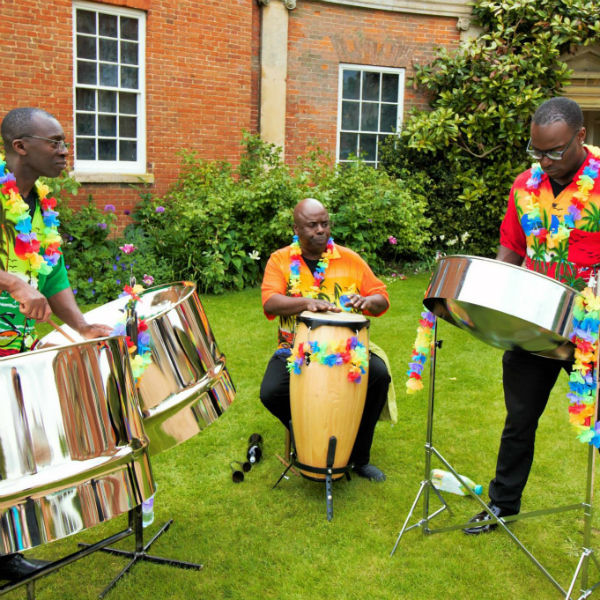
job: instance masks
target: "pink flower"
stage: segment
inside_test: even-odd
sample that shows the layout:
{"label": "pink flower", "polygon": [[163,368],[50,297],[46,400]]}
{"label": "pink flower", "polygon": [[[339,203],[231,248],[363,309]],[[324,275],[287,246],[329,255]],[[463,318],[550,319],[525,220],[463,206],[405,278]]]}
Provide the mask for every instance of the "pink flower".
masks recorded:
{"label": "pink flower", "polygon": [[165,210],[166,209],[162,206],[158,206],[155,208],[155,212],[158,213],[163,213]]}
{"label": "pink flower", "polygon": [[122,246],[120,246],[120,250],[127,255],[133,253],[137,248],[132,244],[125,244]]}
{"label": "pink flower", "polygon": [[144,274],[143,279],[144,284],[148,286],[153,284],[154,282],[154,277],[150,275],[146,274]]}
{"label": "pink flower", "polygon": [[393,236],[389,236],[388,238],[388,242],[392,245],[396,245],[397,243],[397,239]]}

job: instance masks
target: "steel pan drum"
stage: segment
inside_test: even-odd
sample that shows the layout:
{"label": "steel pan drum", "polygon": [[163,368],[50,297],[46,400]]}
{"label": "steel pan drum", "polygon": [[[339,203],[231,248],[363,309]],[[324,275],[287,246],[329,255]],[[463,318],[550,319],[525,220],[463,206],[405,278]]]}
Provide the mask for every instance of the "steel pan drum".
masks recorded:
{"label": "steel pan drum", "polygon": [[457,255],[440,259],[425,295],[424,305],[437,316],[467,331],[488,344],[503,349],[519,349],[561,360],[572,358],[574,347],[568,339],[572,325],[572,313],[577,291],[561,282],[530,270],[492,259]]}
{"label": "steel pan drum", "polygon": [[[301,464],[320,469],[327,468],[327,456],[330,436],[337,437],[334,466],[335,469],[347,466],[362,418],[367,390],[368,371],[362,376],[360,384],[348,381],[349,364],[337,365],[332,367],[313,361],[301,367],[301,374],[290,373],[290,401],[293,431],[298,460]],[[369,320],[362,315],[350,313],[316,313],[305,311],[298,316],[294,344],[295,351],[301,343],[318,341],[321,347],[331,344],[345,343],[348,338],[355,335],[366,348],[368,357],[369,338],[368,333]],[[310,479],[325,480],[325,475],[302,469],[302,474]],[[331,478],[338,479],[344,475],[340,472]]]}
{"label": "steel pan drum", "polygon": [[[235,389],[225,365],[225,357],[219,350],[193,283],[181,282],[150,288],[143,291],[136,307],[139,318],[146,321],[150,338],[152,362],[137,381],[138,395],[145,431],[150,441],[149,454],[156,454],[192,437],[218,418],[231,404],[235,396]],[[86,320],[91,323],[99,323],[114,326],[122,320],[128,298],[120,298],[86,313]],[[64,343],[61,334],[53,332],[41,340],[42,345]],[[80,336],[65,325],[65,330],[76,339]]]}
{"label": "steel pan drum", "polygon": [[2,395],[2,418],[0,422],[0,553],[9,553],[30,548],[73,534],[128,511],[150,497],[156,491],[147,454],[148,445],[135,395],[135,389],[124,337],[114,337],[21,354],[0,359],[0,387]]}

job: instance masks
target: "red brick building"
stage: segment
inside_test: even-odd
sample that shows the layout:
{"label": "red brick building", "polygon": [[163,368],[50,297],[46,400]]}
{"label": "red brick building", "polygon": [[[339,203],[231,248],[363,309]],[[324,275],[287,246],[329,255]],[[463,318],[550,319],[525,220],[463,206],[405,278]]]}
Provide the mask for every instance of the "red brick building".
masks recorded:
{"label": "red brick building", "polygon": [[0,117],[16,106],[39,106],[53,113],[62,122],[68,141],[75,141],[70,161],[74,177],[83,183],[79,199],[92,195],[100,205],[111,202],[119,213],[134,206],[141,192],[163,193],[177,176],[180,149],[194,150],[202,158],[238,162],[242,130],[257,132],[282,146],[291,165],[313,139],[341,161],[353,152],[363,152],[374,162],[377,139],[402,123],[402,115],[413,106],[424,106],[424,99],[407,86],[413,63],[431,60],[438,46],[457,47],[462,29],[468,28],[468,9],[462,1],[353,0],[331,1],[282,0],[232,0],[226,3],[213,0],[106,0],[97,3],[84,0],[2,0],[0,7],[0,62],[5,66],[0,97]]}
{"label": "red brick building", "polygon": [[[438,47],[455,48],[460,40],[460,31],[457,26],[457,17],[437,16],[393,10],[383,10],[341,3],[313,2],[299,2],[289,16],[287,107],[285,129],[286,155],[290,161],[305,150],[307,141],[314,140],[340,160],[340,130],[361,131],[357,135],[371,136],[364,146],[360,142],[357,151],[363,151],[367,159],[374,160],[370,153],[375,149],[375,132],[387,132],[401,125],[403,112],[416,106],[423,107],[427,104],[407,83],[413,74],[413,63],[429,63],[434,58]],[[349,99],[344,98],[344,72],[347,80],[356,74],[362,76],[362,96],[356,88]],[[392,86],[396,75],[399,83],[397,97],[392,88],[385,99],[385,76]],[[383,112],[385,107],[392,109],[385,119]],[[379,91],[377,77],[381,72],[382,76]],[[355,138],[348,133],[350,146]],[[396,114],[393,110],[394,102],[399,107]],[[346,114],[345,106],[349,107],[351,114]],[[370,107],[371,115],[365,114]],[[381,99],[376,96],[381,90]]]}

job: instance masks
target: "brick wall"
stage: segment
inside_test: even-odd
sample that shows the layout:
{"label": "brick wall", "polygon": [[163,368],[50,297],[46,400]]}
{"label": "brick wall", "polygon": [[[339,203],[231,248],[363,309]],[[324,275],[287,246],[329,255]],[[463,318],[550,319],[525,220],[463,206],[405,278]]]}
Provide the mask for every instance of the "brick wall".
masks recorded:
{"label": "brick wall", "polygon": [[[140,191],[162,194],[176,177],[178,164],[177,150],[184,148],[195,150],[200,157],[238,162],[242,129],[256,131],[257,122],[256,103],[256,64],[252,62],[252,53],[258,42],[258,7],[249,0],[231,0],[226,3],[216,0],[108,0],[107,4],[147,9],[146,73],[147,109],[147,148],[148,172],[155,176],[155,184],[146,187],[117,184],[84,184],[77,198],[84,199],[91,193],[100,206],[107,202],[115,204],[120,214],[138,201]],[[68,0],[0,0],[0,63],[5,65],[0,102],[0,119],[10,109],[19,106],[38,106],[51,112],[62,122],[68,140],[73,138],[73,109],[72,2]]]}
{"label": "brick wall", "polygon": [[286,129],[286,157],[291,164],[297,156],[305,152],[308,140],[315,141],[334,157],[336,146],[338,87],[338,68],[340,63],[401,68],[406,68],[405,113],[415,106],[426,107],[426,100],[409,86],[409,79],[413,74],[413,63],[428,63],[434,58],[438,47],[457,47],[461,33],[456,29],[456,18],[415,15],[350,7],[315,1],[299,0],[296,9],[290,12],[289,27],[287,108]]}
{"label": "brick wall", "polygon": [[[203,0],[105,0],[109,4],[147,10],[146,72],[147,76],[147,170],[154,175],[155,183],[148,186],[124,184],[84,184],[77,199],[82,202],[90,193],[100,206],[110,201],[121,215],[137,203],[141,191],[161,195],[176,178],[179,161],[176,151],[187,147],[203,158],[238,162],[242,129],[256,132],[259,126],[260,40],[260,10],[255,0]],[[287,133],[286,156],[290,162],[306,150],[307,140],[317,140],[323,148],[335,153],[338,82],[339,62],[406,68],[407,81],[412,74],[412,62],[427,62],[435,56],[434,46],[456,46],[459,38],[455,19],[420,16],[341,6],[309,0],[299,0],[296,10],[290,11],[289,31]],[[13,106],[39,106],[53,113],[61,121],[68,139],[73,138],[73,109],[72,0],[0,0],[0,61],[6,67],[0,99],[0,118]],[[425,106],[424,99],[407,86],[405,97],[405,111],[414,106]]]}

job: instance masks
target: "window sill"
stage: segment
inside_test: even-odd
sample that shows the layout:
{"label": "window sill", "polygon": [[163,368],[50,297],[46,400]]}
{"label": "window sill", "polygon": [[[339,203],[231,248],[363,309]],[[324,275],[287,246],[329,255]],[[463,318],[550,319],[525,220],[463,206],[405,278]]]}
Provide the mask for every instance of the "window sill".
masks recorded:
{"label": "window sill", "polygon": [[118,183],[141,184],[145,184],[154,183],[154,174],[150,173],[136,174],[102,173],[93,173],[71,172],[70,174],[78,183]]}

